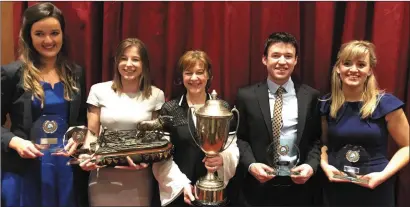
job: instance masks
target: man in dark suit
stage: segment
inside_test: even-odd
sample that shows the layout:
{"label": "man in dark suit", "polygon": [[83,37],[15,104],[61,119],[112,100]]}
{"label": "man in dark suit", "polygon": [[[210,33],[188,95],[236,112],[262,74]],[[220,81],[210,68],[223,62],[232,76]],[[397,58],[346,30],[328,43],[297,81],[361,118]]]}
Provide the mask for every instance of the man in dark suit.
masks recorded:
{"label": "man in dark suit", "polygon": [[[245,177],[243,193],[247,205],[264,206],[295,206],[299,205],[306,206],[313,205],[313,194],[319,187],[311,178],[315,173],[320,162],[320,117],[316,109],[319,95],[318,91],[304,84],[293,82],[291,76],[298,59],[298,44],[296,38],[290,34],[282,32],[278,32],[270,35],[266,41],[262,61],[267,69],[268,75],[267,80],[238,90],[236,105],[240,113],[240,125],[238,131],[238,145],[240,149],[240,163],[248,172]],[[288,175],[283,174],[273,175],[267,172],[275,172],[274,167],[268,165],[269,159],[274,160],[271,155],[268,159],[267,146],[275,146],[271,149],[278,150],[282,149],[289,154],[276,159],[295,163],[299,161],[297,167],[289,168],[292,173]],[[299,148],[300,156],[296,155]]]}

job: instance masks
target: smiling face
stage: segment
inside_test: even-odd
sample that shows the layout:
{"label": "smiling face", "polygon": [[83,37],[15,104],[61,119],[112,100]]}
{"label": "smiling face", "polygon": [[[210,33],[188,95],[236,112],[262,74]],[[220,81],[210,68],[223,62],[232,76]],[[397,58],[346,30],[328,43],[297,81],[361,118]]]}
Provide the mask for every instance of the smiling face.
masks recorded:
{"label": "smiling face", "polygon": [[268,75],[269,79],[279,85],[282,85],[288,81],[292,73],[297,62],[296,50],[294,46],[289,43],[278,42],[273,44],[268,48],[267,55],[262,57],[262,63],[267,67]]}
{"label": "smiling face", "polygon": [[118,61],[118,70],[122,80],[132,81],[133,80],[139,80],[142,73],[143,68],[143,64],[137,47],[135,46],[131,46],[125,49],[123,54]]}
{"label": "smiling face", "polygon": [[52,17],[48,17],[34,23],[31,29],[30,34],[32,41],[33,46],[37,52],[41,55],[43,59],[50,59],[56,57],[60,51],[63,44],[63,35],[60,23],[56,18]]}
{"label": "smiling face", "polygon": [[348,87],[359,87],[363,88],[366,80],[372,73],[372,71],[370,66],[369,53],[362,55],[352,59],[348,59],[341,61],[336,70],[339,75],[339,76],[342,81],[343,86]]}
{"label": "smiling face", "polygon": [[207,70],[204,65],[201,61],[198,61],[191,67],[186,68],[183,72],[183,83],[188,93],[195,94],[199,94],[205,92],[206,88],[207,80],[208,82],[209,76]]}

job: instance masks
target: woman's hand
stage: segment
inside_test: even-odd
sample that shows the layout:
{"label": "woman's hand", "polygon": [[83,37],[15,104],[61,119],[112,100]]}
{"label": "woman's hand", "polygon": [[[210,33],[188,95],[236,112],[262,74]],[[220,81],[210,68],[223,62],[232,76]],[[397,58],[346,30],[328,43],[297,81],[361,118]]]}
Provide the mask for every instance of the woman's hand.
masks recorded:
{"label": "woman's hand", "polygon": [[67,145],[65,145],[64,150],[59,151],[54,153],[52,153],[52,155],[57,156],[63,156],[68,157],[74,154],[79,144],[78,142],[74,141],[73,137],[72,139],[71,137],[68,141]]}
{"label": "woman's hand", "polygon": [[44,154],[40,151],[42,148],[40,145],[32,143],[31,141],[23,139],[19,137],[15,136],[10,140],[9,147],[17,151],[21,158],[28,158],[32,159],[43,156]]}
{"label": "woman's hand", "polygon": [[328,164],[321,164],[321,166],[327,177],[330,182],[350,182],[352,181],[342,179],[334,178],[334,175],[345,175],[343,174],[345,173],[341,172],[333,166]]}
{"label": "woman's hand", "polygon": [[145,163],[135,164],[129,156],[126,157],[128,162],[129,166],[116,166],[114,167],[118,169],[133,170],[140,170],[148,167],[149,165]]}
{"label": "woman's hand", "polygon": [[387,177],[381,172],[375,172],[359,177],[361,179],[368,180],[368,183],[366,183],[352,182],[354,183],[367,188],[374,189],[381,184],[387,180]]}
{"label": "woman's hand", "polygon": [[212,173],[215,172],[223,166],[223,159],[221,155],[219,154],[214,157],[206,157],[201,161],[205,163],[205,166],[208,171]]}
{"label": "woman's hand", "polygon": [[188,185],[184,186],[184,202],[190,205],[192,205],[192,203],[191,202],[195,200],[195,198],[193,194],[194,188],[191,184],[186,184]]}
{"label": "woman's hand", "polygon": [[82,169],[86,171],[91,171],[100,168],[104,167],[105,166],[101,166],[94,164],[96,163],[91,160],[94,159],[98,159],[98,157],[93,157],[92,155],[86,154],[81,154],[78,159],[80,160],[80,164],[79,165]]}

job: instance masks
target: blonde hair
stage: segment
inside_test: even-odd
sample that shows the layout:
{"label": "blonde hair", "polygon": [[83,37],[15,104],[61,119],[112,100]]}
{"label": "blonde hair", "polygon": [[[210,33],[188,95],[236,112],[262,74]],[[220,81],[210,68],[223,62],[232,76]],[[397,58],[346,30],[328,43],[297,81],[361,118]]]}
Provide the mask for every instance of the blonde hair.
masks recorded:
{"label": "blonde hair", "polygon": [[136,38],[128,38],[121,41],[117,47],[115,56],[114,65],[115,71],[114,69],[114,74],[113,83],[111,88],[116,92],[120,93],[123,88],[121,80],[121,76],[118,70],[119,63],[126,49],[132,47],[136,47],[142,62],[142,73],[140,76],[139,84],[139,88],[142,92],[143,98],[147,99],[151,96],[152,92],[151,87],[150,64],[149,63],[148,52],[146,48],[144,43],[140,40]]}
{"label": "blonde hair", "polygon": [[41,103],[41,108],[43,108],[45,99],[44,91],[40,83],[41,78],[40,75],[40,69],[37,67],[41,67],[41,56],[33,46],[31,36],[31,29],[33,24],[45,18],[53,17],[59,21],[61,27],[63,38],[63,44],[61,49],[57,56],[56,64],[57,70],[60,80],[64,85],[64,99],[70,101],[73,93],[79,91],[79,89],[76,85],[76,81],[72,69],[75,66],[67,60],[65,53],[65,42],[64,37],[65,21],[62,12],[57,7],[50,3],[46,2],[36,4],[26,9],[23,16],[22,24],[19,35],[19,47],[20,59],[23,63],[23,88],[27,91],[32,91],[33,97],[39,99]]}
{"label": "blonde hair", "polygon": [[[354,40],[347,43],[343,44],[337,55],[337,60],[333,68],[331,80],[331,97],[330,116],[335,119],[337,113],[344,103],[345,99],[342,89],[342,80],[337,72],[337,68],[347,60],[352,60],[369,55],[370,66],[372,70],[376,67],[377,61],[375,50],[375,46],[371,42],[365,41]],[[373,71],[367,78],[364,84],[364,89],[362,95],[363,104],[360,110],[361,118],[363,119],[371,116],[375,109],[381,97],[384,92],[379,89],[375,76]]]}

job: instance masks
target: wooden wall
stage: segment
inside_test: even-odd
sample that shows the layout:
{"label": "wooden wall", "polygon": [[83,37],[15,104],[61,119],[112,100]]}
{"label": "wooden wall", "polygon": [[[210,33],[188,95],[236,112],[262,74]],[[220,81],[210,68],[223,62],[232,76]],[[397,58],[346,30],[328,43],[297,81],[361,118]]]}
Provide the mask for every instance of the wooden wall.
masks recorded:
{"label": "wooden wall", "polygon": [[11,62],[15,59],[14,56],[14,51],[13,30],[13,2],[6,2],[2,1],[0,7],[1,5],[1,65],[7,64]]}

